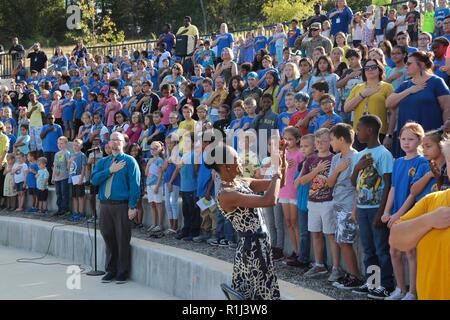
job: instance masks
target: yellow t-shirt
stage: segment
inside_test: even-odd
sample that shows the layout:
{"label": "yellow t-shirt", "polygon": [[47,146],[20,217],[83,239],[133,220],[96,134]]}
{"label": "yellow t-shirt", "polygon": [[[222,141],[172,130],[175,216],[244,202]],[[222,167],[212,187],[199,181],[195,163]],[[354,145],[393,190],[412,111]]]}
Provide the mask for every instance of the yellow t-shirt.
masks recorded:
{"label": "yellow t-shirt", "polygon": [[177,134],[179,138],[179,149],[182,153],[183,152],[184,146],[184,141],[183,137],[188,134],[190,133],[194,133],[195,129],[196,121],[192,119],[189,121],[185,120],[180,122],[179,127],[177,131]]}
{"label": "yellow t-shirt", "polygon": [[[386,134],[387,132],[388,125],[387,120],[387,110],[385,104],[387,97],[393,92],[393,88],[391,84],[381,81],[379,85],[380,85],[380,90],[376,93],[365,99],[361,101],[354,111],[354,121],[353,127],[356,132],[356,127],[359,120],[366,112],[373,115],[377,115],[381,120],[383,125],[379,133]],[[351,91],[347,101],[349,101],[357,96],[366,89],[366,83],[362,83],[355,86]]]}
{"label": "yellow t-shirt", "polygon": [[192,36],[194,37],[199,35],[199,31],[198,31],[197,27],[191,24],[189,27],[187,27],[183,26],[178,29],[177,34],[178,35],[182,33],[183,35],[187,35]]}
{"label": "yellow t-shirt", "polygon": [[[33,127],[39,127],[43,126],[42,118],[41,113],[43,113],[45,112],[44,107],[41,103],[37,102],[36,107],[37,105],[37,109],[31,114],[29,126],[30,128]],[[31,102],[29,102],[27,112],[30,112],[32,108],[33,107]]]}
{"label": "yellow t-shirt", "polygon": [[[418,298],[421,300],[450,300],[450,228],[444,229],[433,229],[423,236],[417,246],[417,286]],[[418,202],[412,209],[399,219],[400,222],[414,219],[425,214],[428,214],[440,207],[450,207],[450,189],[443,191],[431,193]]]}
{"label": "yellow t-shirt", "polygon": [[[9,147],[9,137],[2,133],[0,133],[0,153],[6,152],[5,153],[5,155],[8,153]],[[4,165],[5,164],[7,160],[6,161],[6,155],[2,161],[2,165]]]}

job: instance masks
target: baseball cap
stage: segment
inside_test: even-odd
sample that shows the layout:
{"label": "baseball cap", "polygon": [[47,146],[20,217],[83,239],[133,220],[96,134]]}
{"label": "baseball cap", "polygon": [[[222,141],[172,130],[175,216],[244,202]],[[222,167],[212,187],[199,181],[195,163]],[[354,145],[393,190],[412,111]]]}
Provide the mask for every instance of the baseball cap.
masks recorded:
{"label": "baseball cap", "polygon": [[315,22],[311,24],[310,28],[311,30],[315,29],[316,30],[320,30],[321,28],[321,23],[319,22]]}
{"label": "baseball cap", "polygon": [[252,78],[254,79],[258,79],[258,76],[256,72],[251,72],[249,73],[248,73],[247,77],[248,79]]}

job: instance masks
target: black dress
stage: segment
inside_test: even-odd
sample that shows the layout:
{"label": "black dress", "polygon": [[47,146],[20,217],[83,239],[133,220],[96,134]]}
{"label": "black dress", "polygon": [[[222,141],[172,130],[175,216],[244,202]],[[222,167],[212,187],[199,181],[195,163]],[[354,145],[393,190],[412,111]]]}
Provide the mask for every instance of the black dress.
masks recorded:
{"label": "black dress", "polygon": [[[276,300],[280,299],[280,293],[276,275],[275,275],[271,253],[269,234],[264,220],[260,208],[238,208],[231,212],[225,212],[218,202],[218,208],[225,218],[231,221],[233,228],[240,234],[240,239],[237,246],[233,269],[232,282],[232,288],[240,293],[248,300]],[[254,194],[246,181],[243,180],[238,183],[234,190],[244,194]]]}

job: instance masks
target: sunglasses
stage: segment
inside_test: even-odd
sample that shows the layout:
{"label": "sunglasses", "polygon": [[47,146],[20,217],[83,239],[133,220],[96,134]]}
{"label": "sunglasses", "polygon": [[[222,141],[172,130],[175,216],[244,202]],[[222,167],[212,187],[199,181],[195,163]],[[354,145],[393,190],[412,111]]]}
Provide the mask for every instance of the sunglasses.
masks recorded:
{"label": "sunglasses", "polygon": [[376,65],[372,65],[368,66],[365,66],[364,69],[366,71],[373,71],[378,69],[378,66]]}

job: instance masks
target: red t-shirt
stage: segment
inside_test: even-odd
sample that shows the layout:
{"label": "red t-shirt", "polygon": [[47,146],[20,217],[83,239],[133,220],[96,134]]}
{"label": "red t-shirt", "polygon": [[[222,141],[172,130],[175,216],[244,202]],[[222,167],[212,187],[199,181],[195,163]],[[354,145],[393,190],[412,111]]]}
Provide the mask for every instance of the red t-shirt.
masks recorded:
{"label": "red t-shirt", "polygon": [[[296,112],[291,118],[290,123],[289,121],[289,126],[296,126],[299,121],[300,120],[304,118],[305,118],[308,113],[308,110],[303,111],[305,112]],[[299,127],[299,129],[301,133],[302,136],[306,135],[309,133],[308,128],[305,128]]]}

